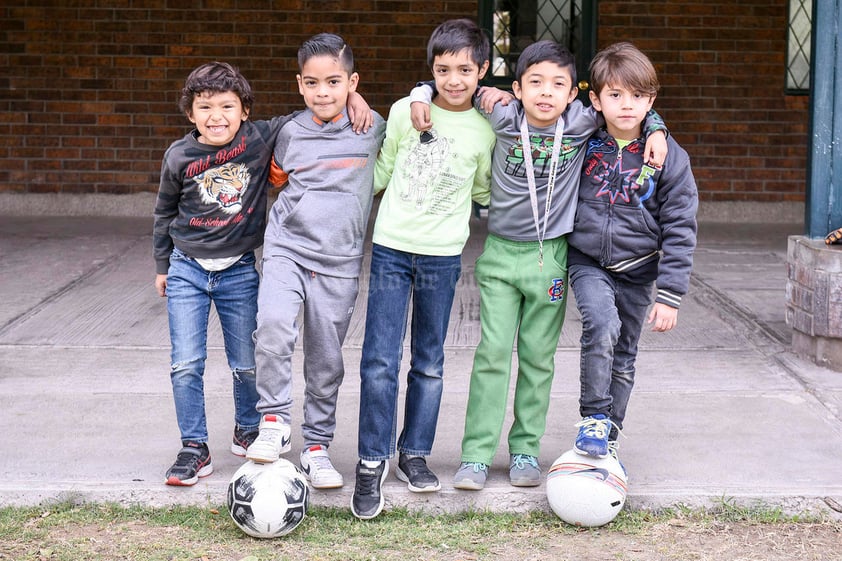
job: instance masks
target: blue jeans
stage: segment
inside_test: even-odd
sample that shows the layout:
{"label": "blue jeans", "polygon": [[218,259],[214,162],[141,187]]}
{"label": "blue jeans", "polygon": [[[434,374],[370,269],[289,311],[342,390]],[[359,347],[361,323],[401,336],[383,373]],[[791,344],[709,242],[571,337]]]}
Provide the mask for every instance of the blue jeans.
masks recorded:
{"label": "blue jeans", "polygon": [[622,429],[628,403],[634,382],[636,360],[640,335],[652,297],[653,282],[641,284],[629,282],[599,267],[571,263],[569,268],[570,280],[582,321],[580,373],[580,416],[585,417],[600,413],[608,416],[618,429]]}
{"label": "blue jeans", "polygon": [[397,449],[406,454],[429,456],[434,441],[443,385],[444,346],[456,284],[461,274],[461,256],[431,256],[408,253],[373,244],[365,332],[360,369],[361,383],[358,448],[360,458],[374,462],[394,457],[397,420],[397,402],[399,391],[399,375],[410,300],[412,304],[410,359],[405,402],[404,426],[397,441]]}
{"label": "blue jeans", "polygon": [[208,436],[206,420],[203,377],[207,355],[207,331],[211,302],[213,302],[220,320],[228,364],[233,374],[233,390],[236,426],[245,429],[257,428],[260,419],[256,407],[257,399],[253,335],[256,328],[257,300],[259,277],[255,267],[254,252],[247,253],[236,263],[225,270],[212,272],[205,270],[193,259],[175,248],[171,254],[167,282],[167,303],[171,343],[171,379],[177,419],[182,441],[207,442]]}

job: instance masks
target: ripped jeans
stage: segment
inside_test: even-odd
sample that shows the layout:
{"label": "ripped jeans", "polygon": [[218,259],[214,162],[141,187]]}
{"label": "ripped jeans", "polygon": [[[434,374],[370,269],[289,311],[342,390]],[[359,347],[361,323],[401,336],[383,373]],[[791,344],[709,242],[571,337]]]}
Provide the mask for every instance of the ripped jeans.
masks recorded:
{"label": "ripped jeans", "polygon": [[167,282],[167,303],[171,344],[171,377],[177,421],[182,441],[208,442],[203,379],[207,354],[207,337],[210,308],[213,301],[221,325],[228,365],[233,375],[234,426],[248,430],[258,427],[260,418],[256,408],[257,399],[253,334],[256,327],[257,299],[259,276],[255,268],[255,257],[253,251],[246,254],[236,263],[223,271],[206,271],[193,259],[176,249],[171,253]]}

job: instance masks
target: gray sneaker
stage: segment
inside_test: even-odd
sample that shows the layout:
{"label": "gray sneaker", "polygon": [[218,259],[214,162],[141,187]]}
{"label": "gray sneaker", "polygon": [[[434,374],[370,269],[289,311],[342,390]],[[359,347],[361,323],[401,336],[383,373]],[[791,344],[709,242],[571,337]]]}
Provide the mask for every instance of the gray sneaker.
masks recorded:
{"label": "gray sneaker", "polygon": [[454,488],[466,490],[483,490],[488,474],[488,465],[477,462],[462,462],[459,469],[455,475],[453,484]]}
{"label": "gray sneaker", "polygon": [[536,457],[523,454],[513,454],[510,460],[510,479],[511,485],[518,487],[532,487],[540,485],[541,481],[541,471]]}

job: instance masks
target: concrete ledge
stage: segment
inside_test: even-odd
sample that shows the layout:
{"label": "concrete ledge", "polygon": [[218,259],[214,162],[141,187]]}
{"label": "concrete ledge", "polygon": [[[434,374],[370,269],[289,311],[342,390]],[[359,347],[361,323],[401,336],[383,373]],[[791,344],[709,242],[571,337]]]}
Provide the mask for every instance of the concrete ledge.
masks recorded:
{"label": "concrete ledge", "polygon": [[752,223],[750,224],[769,223],[802,223],[804,219],[805,207],[804,202],[791,202],[771,203],[731,201],[727,202],[701,202],[697,216],[698,222]]}
{"label": "concrete ledge", "polygon": [[[20,480],[1,483],[2,505],[20,507],[69,502],[77,504],[106,502],[129,506],[163,507],[181,505],[204,507],[225,506],[227,481],[218,479],[210,482],[202,480],[195,487],[168,487],[162,484],[151,488],[147,482],[130,483],[109,481],[83,482],[76,484],[40,482],[37,486]],[[730,504],[747,508],[757,507],[776,508],[791,516],[815,515],[837,520],[840,516],[828,506],[826,497],[839,497],[840,488],[809,489],[796,486],[755,492],[718,488],[711,484],[700,483],[698,487],[637,485],[640,489],[628,494],[624,508],[628,511],[655,511],[667,508],[691,508],[705,510],[714,508],[727,500]],[[401,508],[429,515],[453,514],[463,512],[523,513],[533,511],[551,512],[546,496],[545,486],[530,488],[516,488],[506,484],[490,484],[482,491],[461,491],[445,485],[440,492],[420,494],[409,492],[405,484],[389,481],[384,485],[385,509]],[[345,488],[327,491],[310,489],[310,506],[349,509],[354,485],[346,483]]]}
{"label": "concrete ledge", "polygon": [[156,193],[139,193],[127,195],[92,194],[75,194],[57,193],[53,194],[31,193],[8,193],[0,192],[0,214],[11,216],[115,216],[152,217],[156,198]]}
{"label": "concrete ledge", "polygon": [[[77,194],[57,193],[53,194],[0,192],[0,214],[16,216],[121,216],[150,217],[153,211],[156,193],[139,193],[127,195],[101,194]],[[698,216],[699,222],[762,223],[801,223],[804,218],[804,203],[795,202],[777,203],[735,202],[705,202],[700,205]]]}

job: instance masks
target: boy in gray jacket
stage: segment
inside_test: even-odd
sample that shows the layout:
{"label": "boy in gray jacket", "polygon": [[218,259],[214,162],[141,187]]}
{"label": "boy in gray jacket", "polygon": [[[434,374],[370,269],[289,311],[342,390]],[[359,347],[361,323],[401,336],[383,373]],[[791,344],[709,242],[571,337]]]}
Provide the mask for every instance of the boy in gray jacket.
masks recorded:
{"label": "boy in gray jacket", "polygon": [[[589,141],[581,176],[576,217],[572,234],[568,234],[568,264],[571,284],[583,324],[581,340],[580,407],[581,420],[574,448],[580,454],[601,457],[617,453],[616,439],[623,423],[634,380],[638,342],[645,319],[657,333],[674,328],[682,295],[687,293],[696,239],[697,190],[687,153],[669,136],[667,157],[662,168],[645,164],[642,125],[645,115],[651,110],[659,86],[656,73],[648,57],[629,43],[616,43],[599,52],[591,63],[591,100],[595,109],[602,112],[606,124]],[[654,305],[646,316],[652,297],[654,284],[657,291]]]}
{"label": "boy in gray jacket", "polygon": [[299,330],[296,319],[303,305],[303,338],[305,387],[303,432],[304,448],[300,456],[301,466],[314,488],[342,487],[343,477],[331,464],[327,449],[334,437],[337,393],[345,373],[341,350],[354,308],[363,256],[363,244],[372,203],[374,163],[385,134],[385,121],[376,113],[372,130],[359,136],[353,131],[345,109],[348,96],[358,84],[351,49],[342,38],[331,34],[319,34],[306,41],[297,52],[300,72],[296,79],[308,109],[295,116],[280,132],[275,147],[271,180],[277,186],[286,185],[272,208],[264,240],[263,277],[259,290],[255,354],[257,370],[258,410],[262,414],[259,436],[248,449],[247,458],[257,462],[273,462],[290,449],[290,419],[293,351]]}

